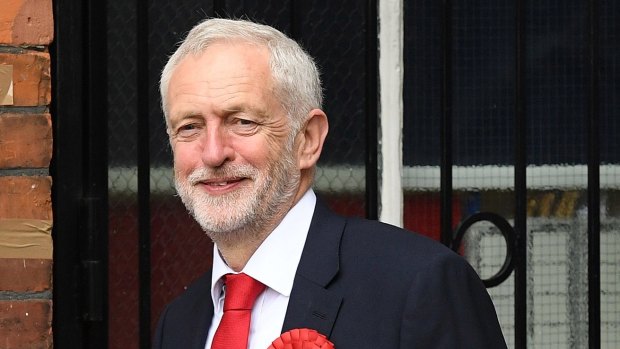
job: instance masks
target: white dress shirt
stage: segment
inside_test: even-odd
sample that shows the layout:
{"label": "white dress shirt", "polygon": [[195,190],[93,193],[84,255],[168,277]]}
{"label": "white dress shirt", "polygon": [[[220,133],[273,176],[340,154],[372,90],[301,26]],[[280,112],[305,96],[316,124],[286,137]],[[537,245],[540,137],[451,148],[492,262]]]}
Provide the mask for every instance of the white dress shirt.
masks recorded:
{"label": "white dress shirt", "polygon": [[[280,336],[288,303],[293,285],[295,275],[306,239],[316,203],[316,196],[310,188],[304,195],[298,203],[289,211],[281,222],[263,242],[252,256],[242,271],[246,274],[266,285],[266,289],[257,299],[252,311],[248,345],[248,349],[266,349],[276,339]],[[214,245],[211,294],[214,306],[214,314],[209,331],[205,349],[210,349],[214,335],[223,315],[224,295],[222,276],[228,273],[235,273],[222,259],[216,246]]]}

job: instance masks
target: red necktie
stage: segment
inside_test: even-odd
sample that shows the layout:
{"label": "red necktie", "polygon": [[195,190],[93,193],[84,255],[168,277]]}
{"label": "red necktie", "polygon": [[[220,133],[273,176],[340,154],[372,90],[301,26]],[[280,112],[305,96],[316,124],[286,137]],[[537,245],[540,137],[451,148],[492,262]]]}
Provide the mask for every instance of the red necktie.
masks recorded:
{"label": "red necktie", "polygon": [[225,288],[224,311],[223,316],[214,336],[211,349],[247,349],[251,315],[251,311],[256,299],[261,292],[265,289],[265,285],[245,274],[228,274],[224,276]]}

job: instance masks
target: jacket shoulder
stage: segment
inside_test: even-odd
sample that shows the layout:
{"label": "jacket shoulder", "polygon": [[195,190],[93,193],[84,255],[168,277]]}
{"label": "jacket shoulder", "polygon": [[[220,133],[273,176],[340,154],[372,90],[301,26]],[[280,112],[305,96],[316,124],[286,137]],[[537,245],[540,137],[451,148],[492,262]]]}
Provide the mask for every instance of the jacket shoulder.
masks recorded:
{"label": "jacket shoulder", "polygon": [[211,282],[211,274],[209,271],[194,282],[179,296],[167,305],[160,316],[155,335],[153,348],[186,348],[203,346],[207,335],[213,312],[213,307],[210,290]]}
{"label": "jacket shoulder", "polygon": [[354,217],[347,218],[345,230],[343,236],[343,243],[347,243],[347,245],[363,245],[359,248],[366,248],[371,245],[370,251],[374,250],[377,253],[382,251],[388,254],[382,257],[390,256],[404,258],[413,258],[417,262],[425,264],[438,258],[443,259],[462,259],[456,253],[439,242],[418,233],[378,221]]}

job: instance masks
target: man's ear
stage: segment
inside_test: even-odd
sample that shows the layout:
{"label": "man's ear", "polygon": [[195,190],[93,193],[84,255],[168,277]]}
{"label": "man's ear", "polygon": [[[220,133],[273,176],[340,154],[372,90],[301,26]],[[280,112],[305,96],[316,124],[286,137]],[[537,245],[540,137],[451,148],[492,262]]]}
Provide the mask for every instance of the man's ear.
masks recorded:
{"label": "man's ear", "polygon": [[317,162],[320,156],[325,139],[329,128],[326,114],[321,109],[313,109],[308,114],[306,122],[299,135],[298,160],[300,170],[312,168]]}

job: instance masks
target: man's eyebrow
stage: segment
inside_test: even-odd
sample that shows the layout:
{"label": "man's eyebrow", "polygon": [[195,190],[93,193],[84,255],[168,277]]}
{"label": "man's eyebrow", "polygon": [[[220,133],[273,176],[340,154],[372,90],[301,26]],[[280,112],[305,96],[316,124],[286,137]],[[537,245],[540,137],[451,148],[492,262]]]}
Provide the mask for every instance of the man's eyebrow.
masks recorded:
{"label": "man's eyebrow", "polygon": [[184,110],[177,113],[172,113],[171,116],[171,121],[174,120],[181,120],[194,117],[198,117],[199,116],[203,113],[197,110]]}
{"label": "man's eyebrow", "polygon": [[245,104],[234,104],[236,105],[227,106],[221,109],[221,111],[227,114],[233,114],[243,112],[252,112],[256,114],[258,116],[262,118],[267,116],[267,113],[262,109],[253,107],[253,106]]}
{"label": "man's eyebrow", "polygon": [[252,109],[244,105],[236,104],[237,105],[227,106],[223,108],[222,107],[222,111],[228,113],[242,112]]}

